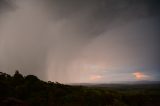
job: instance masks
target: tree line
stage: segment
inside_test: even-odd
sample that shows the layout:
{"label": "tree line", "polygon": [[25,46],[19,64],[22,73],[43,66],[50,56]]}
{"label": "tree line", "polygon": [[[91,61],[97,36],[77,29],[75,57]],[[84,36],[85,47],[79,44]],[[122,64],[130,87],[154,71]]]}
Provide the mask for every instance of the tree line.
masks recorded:
{"label": "tree line", "polygon": [[105,87],[105,88],[96,87],[74,86],[61,84],[57,82],[52,82],[50,81],[46,82],[41,80],[37,77],[33,75],[30,75],[24,76],[17,70],[12,77],[11,75],[1,72],[0,73],[0,106],[156,106],[160,105],[159,98],[160,98],[160,94],[159,89],[141,89],[141,91],[125,90],[124,91]]}

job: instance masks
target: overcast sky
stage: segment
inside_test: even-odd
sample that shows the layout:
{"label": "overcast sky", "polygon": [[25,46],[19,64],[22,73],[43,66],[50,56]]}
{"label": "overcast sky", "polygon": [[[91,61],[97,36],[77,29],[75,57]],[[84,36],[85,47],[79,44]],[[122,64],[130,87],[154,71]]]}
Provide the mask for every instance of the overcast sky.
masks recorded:
{"label": "overcast sky", "polygon": [[0,3],[0,71],[12,74],[18,69],[23,75],[32,74],[37,76],[41,79],[46,80],[57,81],[63,83],[95,82],[104,83],[120,81],[138,81],[147,80],[151,81],[160,80],[160,38],[160,0],[1,0]]}

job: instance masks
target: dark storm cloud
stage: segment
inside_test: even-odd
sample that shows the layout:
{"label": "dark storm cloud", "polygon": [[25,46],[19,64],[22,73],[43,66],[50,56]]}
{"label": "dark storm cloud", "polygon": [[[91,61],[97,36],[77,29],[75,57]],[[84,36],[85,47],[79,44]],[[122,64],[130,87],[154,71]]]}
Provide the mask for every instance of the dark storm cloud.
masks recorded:
{"label": "dark storm cloud", "polygon": [[[160,16],[158,13],[159,13],[160,7],[159,8],[160,2],[157,0],[120,0],[122,1],[116,0],[87,0],[83,1],[75,0],[66,0],[68,1],[60,0],[50,0],[51,11],[52,9],[53,11],[54,19],[62,20],[64,19],[73,20],[72,24],[73,22],[74,27],[77,27],[79,32],[83,32],[86,33],[80,36],[84,36],[83,35],[87,38],[88,37],[93,37],[98,36],[102,33],[107,31],[105,30],[109,30],[112,28],[120,26],[132,21],[151,17],[155,17]],[[75,17],[77,19],[75,23],[74,21]]]}
{"label": "dark storm cloud", "polygon": [[[106,55],[110,56],[109,61],[113,61],[116,65],[120,58],[125,61],[123,64],[129,63],[145,64],[137,67],[139,68],[144,68],[156,71],[153,73],[159,73],[159,37],[160,32],[159,29],[160,13],[159,15],[160,5],[159,0],[26,0],[11,0],[11,2],[7,0],[0,0],[0,8],[4,13],[7,9],[14,10],[6,16],[0,28],[0,59],[0,70],[10,71],[11,70],[20,69],[24,73],[29,73],[39,75],[42,79],[57,80],[63,82],[68,82],[73,81],[70,76],[79,76],[77,71],[73,74],[73,70],[69,70],[73,61],[77,59],[81,58],[81,52],[89,51],[92,51],[92,48],[99,48],[97,49],[93,49],[93,52],[89,52],[95,62],[99,55],[103,55],[101,61],[107,61],[108,57],[105,59]],[[128,60],[122,53],[129,55]],[[123,58],[118,57],[120,51]],[[116,61],[115,57],[118,58]],[[80,77],[84,76],[85,73]]]}
{"label": "dark storm cloud", "polygon": [[12,10],[16,8],[13,2],[11,1],[5,0],[1,0],[0,3],[0,14],[9,10]]}

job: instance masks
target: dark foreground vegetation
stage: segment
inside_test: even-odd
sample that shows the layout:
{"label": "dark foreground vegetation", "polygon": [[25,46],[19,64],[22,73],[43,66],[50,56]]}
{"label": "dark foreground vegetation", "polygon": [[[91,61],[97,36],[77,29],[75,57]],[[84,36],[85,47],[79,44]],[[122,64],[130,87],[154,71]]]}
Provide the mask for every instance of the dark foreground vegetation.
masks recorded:
{"label": "dark foreground vegetation", "polygon": [[65,85],[55,82],[46,82],[42,81],[35,76],[33,75],[29,75],[25,76],[21,75],[17,70],[13,76],[11,76],[5,73],[0,72],[0,106],[160,106],[160,86],[159,84],[141,85],[130,85],[132,86],[126,85],[110,86],[108,87],[104,86],[100,87],[96,86],[73,86]]}

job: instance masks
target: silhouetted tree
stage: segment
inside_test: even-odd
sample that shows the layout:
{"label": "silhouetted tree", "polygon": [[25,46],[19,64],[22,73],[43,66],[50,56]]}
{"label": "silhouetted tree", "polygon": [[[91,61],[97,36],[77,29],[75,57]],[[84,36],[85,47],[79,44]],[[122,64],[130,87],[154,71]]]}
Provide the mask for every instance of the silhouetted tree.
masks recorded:
{"label": "silhouetted tree", "polygon": [[24,83],[24,78],[22,74],[20,74],[18,70],[16,70],[14,75],[13,76],[13,85],[16,86],[20,85]]}

